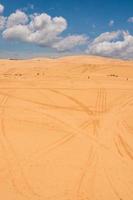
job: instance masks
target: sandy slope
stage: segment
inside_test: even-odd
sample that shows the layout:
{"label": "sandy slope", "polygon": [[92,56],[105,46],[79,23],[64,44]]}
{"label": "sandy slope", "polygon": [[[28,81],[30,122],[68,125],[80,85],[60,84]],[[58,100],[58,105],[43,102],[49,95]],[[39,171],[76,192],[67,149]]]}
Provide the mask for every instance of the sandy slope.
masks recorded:
{"label": "sandy slope", "polygon": [[97,57],[82,56],[53,59],[35,59],[22,61],[4,60],[0,60],[0,161],[0,199],[5,200],[109,200],[133,200],[133,62],[116,60]]}

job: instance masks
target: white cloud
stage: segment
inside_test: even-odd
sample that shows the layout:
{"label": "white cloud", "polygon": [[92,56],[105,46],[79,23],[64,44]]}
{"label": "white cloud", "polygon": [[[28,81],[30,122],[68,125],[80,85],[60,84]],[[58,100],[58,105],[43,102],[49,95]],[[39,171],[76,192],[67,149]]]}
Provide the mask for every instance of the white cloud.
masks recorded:
{"label": "white cloud", "polygon": [[53,18],[45,13],[40,14],[36,14],[29,16],[29,23],[28,20],[28,16],[24,13],[21,11],[17,11],[17,12],[10,15],[7,20],[7,27],[3,32],[3,34],[2,34],[5,39],[14,39],[19,40],[25,42],[33,43],[38,45],[52,47],[53,43],[58,41],[60,40],[60,36],[59,36],[67,27],[67,23],[65,19],[61,17],[55,17]]}
{"label": "white cloud", "polygon": [[133,23],[133,17],[130,17],[128,20],[129,23]]}
{"label": "white cloud", "polygon": [[0,31],[4,29],[5,27],[6,21],[6,17],[2,16],[0,16]]}
{"label": "white cloud", "polygon": [[114,20],[110,20],[109,22],[109,26],[112,27],[114,24]]}
{"label": "white cloud", "polygon": [[7,28],[8,28],[18,25],[24,25],[28,23],[28,17],[24,12],[20,10],[16,10],[16,12],[11,14],[8,18],[7,21]]}
{"label": "white cloud", "polygon": [[2,14],[4,10],[4,7],[1,3],[0,6],[0,31],[2,31],[4,29],[6,21],[6,17],[2,16]]}
{"label": "white cloud", "polygon": [[69,36],[61,40],[53,45],[53,47],[57,49],[59,51],[66,51],[73,48],[78,45],[82,45],[87,44],[88,40],[88,38],[86,36],[82,35],[73,35]]}
{"label": "white cloud", "polygon": [[4,10],[4,7],[1,3],[0,5],[0,14],[2,14]]}
{"label": "white cloud", "polygon": [[31,20],[29,24],[29,28],[33,31],[42,30],[46,32],[46,33],[50,33],[51,31],[51,34],[54,30],[54,34],[57,34],[63,32],[67,27],[67,21],[62,17],[58,17],[50,18],[52,17],[46,14],[47,13],[43,13],[41,14],[35,14],[31,16]]}
{"label": "white cloud", "polygon": [[30,32],[26,25],[13,25],[15,26],[5,29],[3,33],[2,32],[3,38],[7,39],[16,40],[17,40],[21,41],[26,42],[27,39],[29,34],[30,34]]}
{"label": "white cloud", "polygon": [[[64,32],[67,28],[67,23],[66,19],[60,16],[61,17],[53,17],[53,18],[49,15],[45,13],[40,14],[34,13],[32,15],[28,15],[23,11],[19,10],[15,10],[17,11],[13,13],[8,16],[5,21],[1,21],[1,27],[4,27],[4,30],[2,31],[2,35],[4,39],[11,40],[15,40],[23,42],[32,43],[40,46],[53,48],[59,50],[57,51],[62,51],[71,49],[77,46],[84,44],[87,40],[86,36],[80,35],[74,35],[63,37],[62,36],[63,30]],[[3,20],[5,19],[4,17]]]}
{"label": "white cloud", "polygon": [[107,32],[103,33],[99,36],[94,39],[93,44],[99,43],[107,41],[111,41],[116,39],[119,38],[120,34],[121,36],[121,31],[118,31],[114,32]]}
{"label": "white cloud", "polygon": [[123,31],[118,31],[114,32],[107,32],[102,34],[95,39],[90,43],[86,52],[90,54],[104,56],[114,57],[119,58],[128,59],[132,59],[133,57],[133,37],[129,32]]}

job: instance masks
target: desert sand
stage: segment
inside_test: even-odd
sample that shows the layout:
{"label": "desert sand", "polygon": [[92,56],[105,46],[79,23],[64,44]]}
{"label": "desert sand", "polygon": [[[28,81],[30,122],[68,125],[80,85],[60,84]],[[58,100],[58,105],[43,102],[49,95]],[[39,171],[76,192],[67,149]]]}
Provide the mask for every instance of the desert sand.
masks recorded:
{"label": "desert sand", "polygon": [[5,200],[133,200],[133,61],[127,61],[91,56],[71,56],[57,59],[39,58],[28,60],[0,60],[0,199]]}

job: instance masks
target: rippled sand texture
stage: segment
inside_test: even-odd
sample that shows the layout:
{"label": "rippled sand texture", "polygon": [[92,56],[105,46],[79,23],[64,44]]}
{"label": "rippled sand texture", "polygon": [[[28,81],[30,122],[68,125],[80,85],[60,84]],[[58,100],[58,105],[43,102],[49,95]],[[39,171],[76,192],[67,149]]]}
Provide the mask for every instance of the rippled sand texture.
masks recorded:
{"label": "rippled sand texture", "polygon": [[24,61],[14,60],[1,60],[0,63],[0,199],[5,200],[133,200],[133,62],[129,61],[112,60],[104,58],[84,56],[78,56],[49,60],[51,59],[36,59]]}

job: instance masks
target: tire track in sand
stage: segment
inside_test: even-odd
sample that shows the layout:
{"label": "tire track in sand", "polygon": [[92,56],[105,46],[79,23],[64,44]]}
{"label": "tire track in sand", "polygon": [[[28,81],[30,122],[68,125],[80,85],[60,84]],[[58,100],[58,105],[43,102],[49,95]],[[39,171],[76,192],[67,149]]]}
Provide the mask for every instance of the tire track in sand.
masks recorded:
{"label": "tire track in sand", "polygon": [[[1,146],[3,150],[5,158],[5,160],[8,166],[8,170],[12,185],[16,192],[17,193],[22,196],[28,199],[30,199],[32,200],[33,196],[36,200],[40,200],[40,195],[36,193],[26,179],[21,166],[19,162],[16,154],[6,134],[5,128],[4,121],[5,110],[3,106],[1,116],[2,116],[0,120],[1,128],[0,140]],[[1,105],[5,106],[8,100],[8,97],[6,96],[4,96],[2,102],[1,100]]]}
{"label": "tire track in sand", "polygon": [[[101,115],[107,112],[107,93],[105,89],[101,88],[99,90],[98,88],[96,101],[93,111],[93,123],[92,121],[93,127],[93,134],[94,136],[98,136],[97,131],[99,127],[100,119],[103,116]],[[84,129],[88,127],[91,123],[89,120],[89,118],[87,121],[83,122],[80,126],[80,128],[83,128]]]}
{"label": "tire track in sand", "polygon": [[[94,172],[96,172],[96,166],[97,162],[95,160],[95,164],[94,161],[95,156],[96,158],[96,153],[94,153],[94,148],[92,145],[91,148],[88,154],[88,156],[85,166],[83,168],[79,181],[77,187],[76,194],[76,198],[75,200],[81,199],[80,197],[80,193],[82,193],[82,189],[84,186],[84,184],[87,185],[87,183],[85,183],[89,180],[86,180],[86,182],[85,181],[86,178],[88,173],[89,173],[90,166],[91,168],[93,164],[95,165],[93,167]],[[89,174],[91,175],[91,184],[92,188],[94,187],[95,173],[93,174]],[[91,192],[93,192],[92,190]]]}
{"label": "tire track in sand", "polygon": [[[44,153],[50,152],[54,150],[59,147],[60,143],[61,145],[66,143],[67,143],[67,142],[72,140],[73,139],[78,135],[87,136],[88,140],[89,138],[91,142],[96,145],[100,146],[108,151],[109,151],[113,154],[114,154],[120,158],[115,152],[116,151],[112,151],[109,147],[104,144],[100,142],[94,137],[90,135],[89,136],[87,132],[82,130],[75,127],[72,127],[69,123],[65,122],[64,122],[67,126],[71,128],[72,132],[72,135],[67,135],[65,139],[67,140],[65,142],[63,137],[63,140],[62,138],[58,141],[56,142],[60,142],[54,146],[50,146],[50,150],[47,151],[47,150],[36,151],[33,155],[32,158],[33,162],[35,158]],[[56,120],[54,119],[59,120],[61,123],[62,121],[63,120],[56,118],[58,119],[54,118],[56,117],[47,113],[43,112],[43,114],[50,118]],[[86,111],[86,107],[84,104],[83,109],[82,107],[82,103],[80,103],[81,108],[84,110],[85,113]],[[69,95],[65,95],[67,99],[68,98],[71,99],[73,101],[74,99],[69,98]],[[79,105],[79,102],[75,101],[77,102],[75,103]],[[89,114],[87,111],[87,115],[90,115],[90,111]],[[15,98],[13,95],[12,98]],[[122,162],[125,162],[123,159]],[[31,158],[31,157],[32,156],[28,157]],[[83,131],[83,135],[82,133]],[[58,94],[58,91],[57,92]]]}
{"label": "tire track in sand", "polygon": [[126,141],[124,141],[123,137],[119,134],[118,136],[120,143],[122,146],[125,152],[132,161],[133,159],[133,150],[128,144]]}

